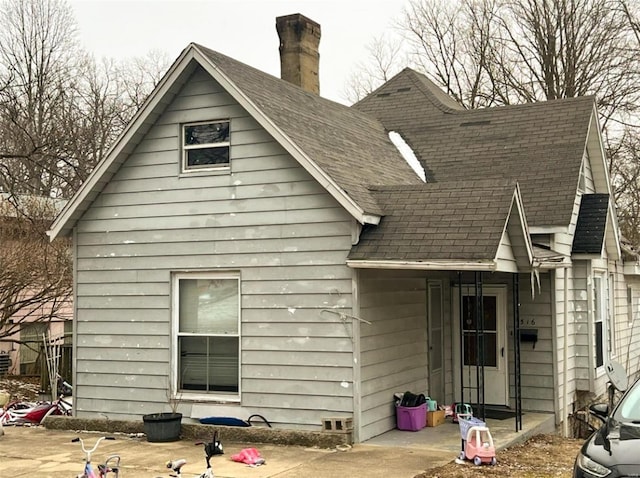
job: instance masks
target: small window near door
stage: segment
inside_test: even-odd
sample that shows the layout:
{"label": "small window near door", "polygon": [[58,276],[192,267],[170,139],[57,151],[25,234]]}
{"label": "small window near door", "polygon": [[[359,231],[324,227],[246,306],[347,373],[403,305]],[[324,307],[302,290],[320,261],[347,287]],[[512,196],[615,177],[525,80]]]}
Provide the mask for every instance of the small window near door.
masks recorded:
{"label": "small window near door", "polygon": [[[483,315],[482,320],[485,326],[481,329],[479,325],[479,318],[477,312],[476,297],[472,296],[463,296],[463,319],[464,365],[483,365],[489,367],[497,367],[497,298],[494,296],[486,296],[482,298]],[[482,346],[482,352],[478,349]]]}
{"label": "small window near door", "polygon": [[183,125],[183,171],[193,171],[212,170],[229,168],[230,162],[230,121],[225,120],[221,121],[217,121],[188,124]]}

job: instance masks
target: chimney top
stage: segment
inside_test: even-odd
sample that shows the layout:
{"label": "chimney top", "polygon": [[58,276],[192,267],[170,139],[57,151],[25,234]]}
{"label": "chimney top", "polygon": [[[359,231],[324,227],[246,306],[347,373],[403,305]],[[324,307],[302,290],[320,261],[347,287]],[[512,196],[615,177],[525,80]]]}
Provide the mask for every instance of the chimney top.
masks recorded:
{"label": "chimney top", "polygon": [[321,31],[319,24],[301,14],[297,13],[276,18],[276,27],[280,41],[281,78],[315,94],[319,94],[319,46]]}

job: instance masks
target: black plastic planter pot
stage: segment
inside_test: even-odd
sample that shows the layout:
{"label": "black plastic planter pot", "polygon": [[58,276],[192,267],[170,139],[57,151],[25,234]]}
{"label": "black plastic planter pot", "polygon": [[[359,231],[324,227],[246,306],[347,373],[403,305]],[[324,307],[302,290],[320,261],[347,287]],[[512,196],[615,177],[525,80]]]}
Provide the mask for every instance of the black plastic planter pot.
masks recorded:
{"label": "black plastic planter pot", "polygon": [[149,442],[169,442],[179,440],[181,425],[182,413],[162,412],[164,413],[159,413],[143,415],[143,421],[145,433]]}

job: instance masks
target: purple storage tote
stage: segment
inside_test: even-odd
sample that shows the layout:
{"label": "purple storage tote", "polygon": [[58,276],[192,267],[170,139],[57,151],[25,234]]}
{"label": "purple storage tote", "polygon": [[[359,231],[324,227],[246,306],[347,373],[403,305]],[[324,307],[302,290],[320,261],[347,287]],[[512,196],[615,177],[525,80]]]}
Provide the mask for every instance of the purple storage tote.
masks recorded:
{"label": "purple storage tote", "polygon": [[426,416],[427,410],[426,403],[415,407],[408,407],[398,406],[396,407],[397,427],[399,430],[414,431],[420,430],[426,426]]}

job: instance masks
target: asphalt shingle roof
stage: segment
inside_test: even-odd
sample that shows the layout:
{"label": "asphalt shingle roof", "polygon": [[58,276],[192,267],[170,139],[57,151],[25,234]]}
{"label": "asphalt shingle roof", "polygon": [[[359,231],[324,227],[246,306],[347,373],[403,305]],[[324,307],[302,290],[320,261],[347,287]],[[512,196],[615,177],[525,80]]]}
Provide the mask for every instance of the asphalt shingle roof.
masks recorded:
{"label": "asphalt shingle roof", "polygon": [[196,45],[237,87],[317,164],[368,213],[379,214],[380,209],[366,186],[371,185],[396,184],[416,184],[422,182],[390,141],[384,126],[375,118],[360,111],[326,99],[273,76],[200,45]]}
{"label": "asphalt shingle roof", "polygon": [[519,183],[529,226],[567,226],[570,222],[589,125],[594,105],[592,96],[518,105],[471,110],[458,109],[451,101],[443,100],[441,91],[425,77],[410,69],[405,70],[353,107],[379,119],[387,129],[399,132],[411,147],[425,169],[428,182],[482,179],[491,177],[516,179]]}
{"label": "asphalt shingle roof", "polygon": [[372,192],[386,213],[378,226],[365,228],[357,245],[353,246],[349,256],[349,260],[370,260],[424,261],[437,260],[489,261],[495,258],[510,210],[516,186],[516,181],[500,179],[474,182],[452,182],[425,184],[413,186],[394,186],[373,188]]}

